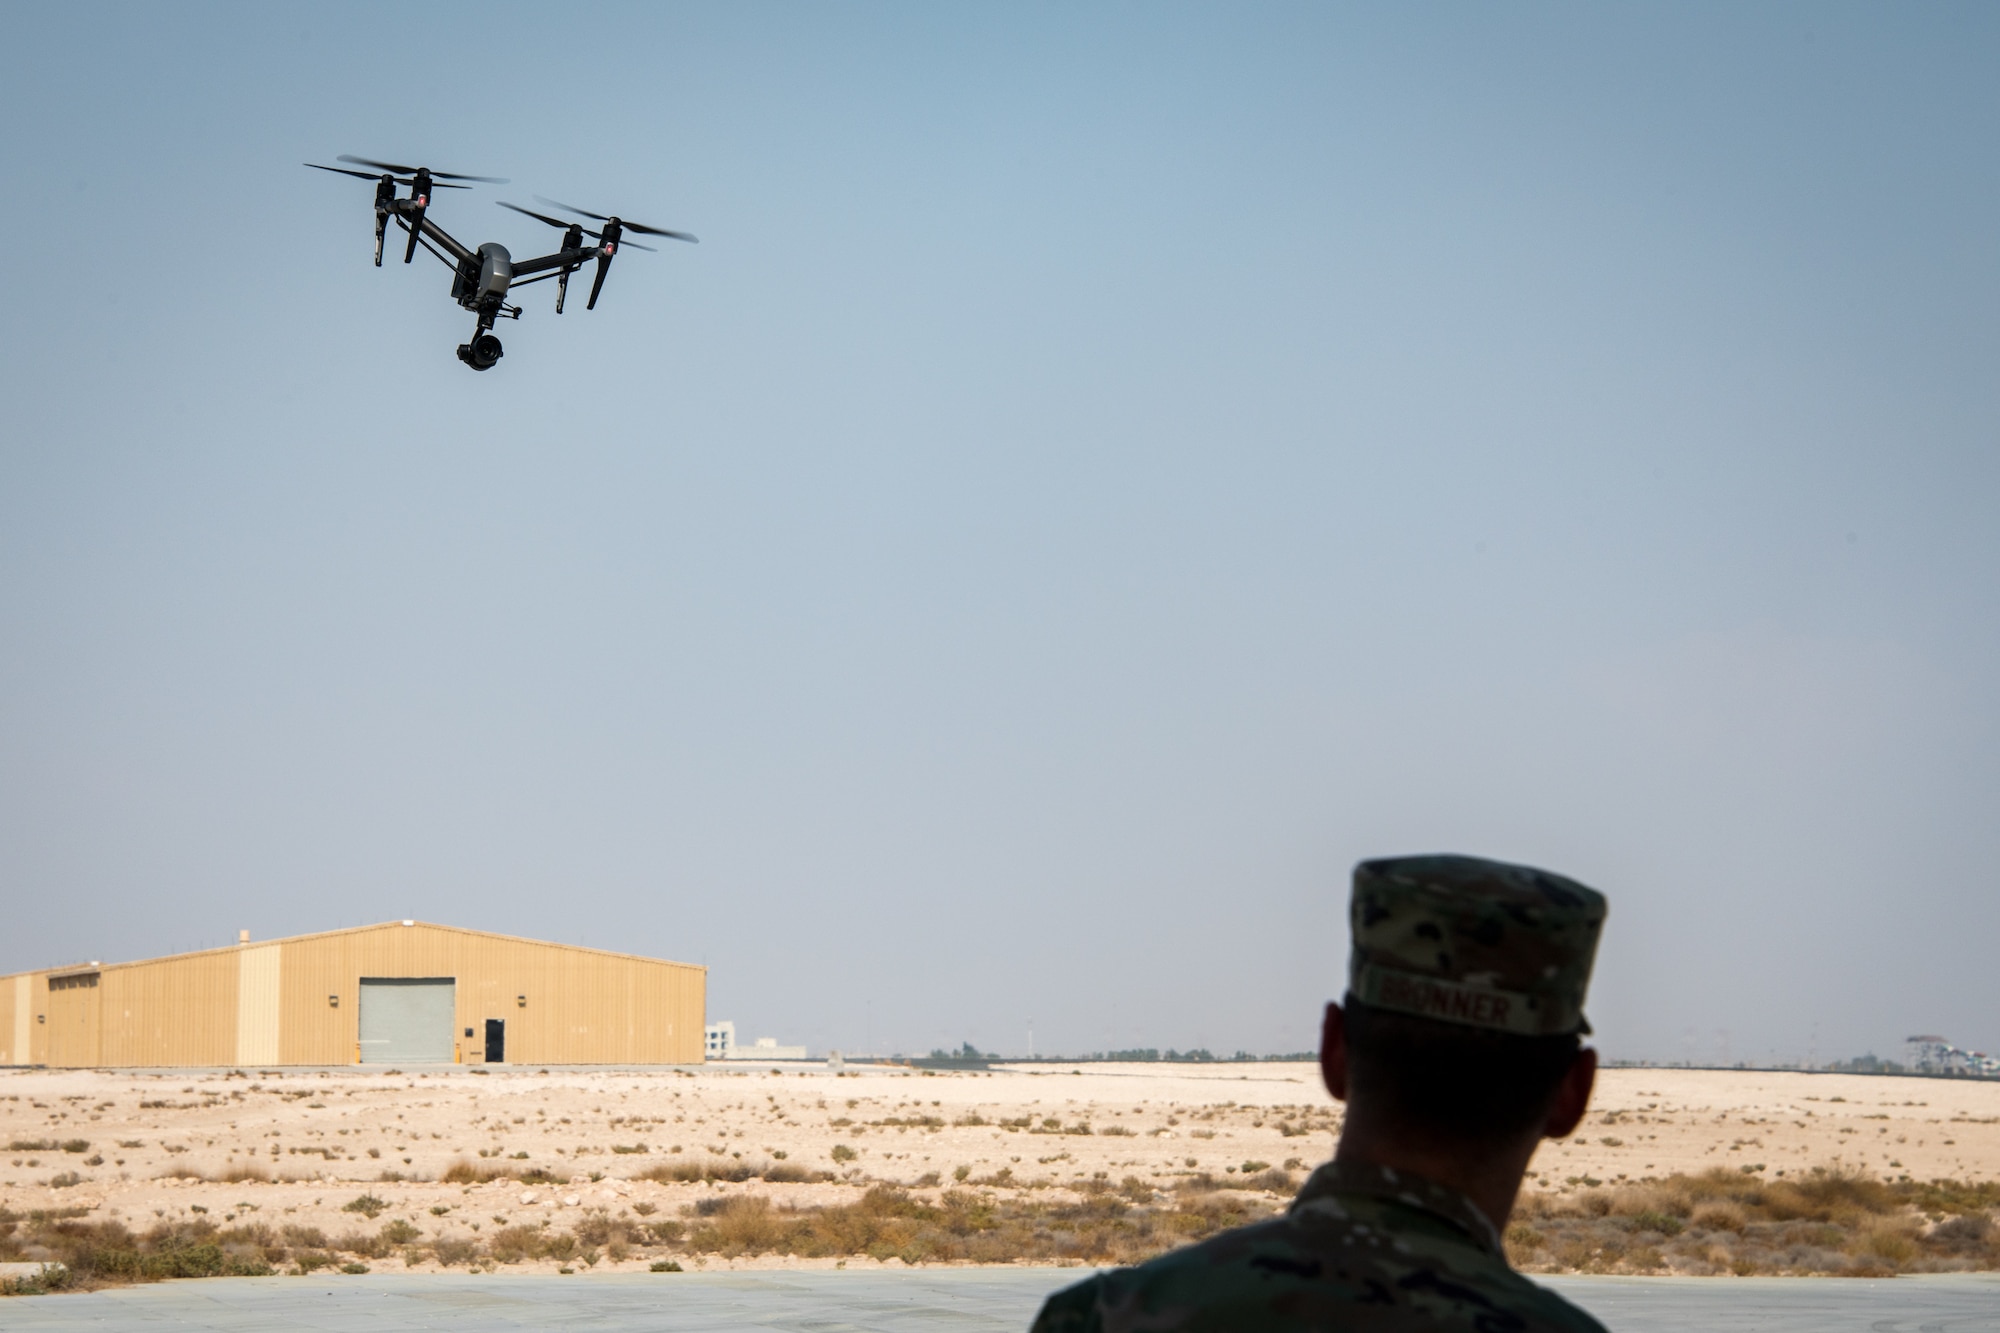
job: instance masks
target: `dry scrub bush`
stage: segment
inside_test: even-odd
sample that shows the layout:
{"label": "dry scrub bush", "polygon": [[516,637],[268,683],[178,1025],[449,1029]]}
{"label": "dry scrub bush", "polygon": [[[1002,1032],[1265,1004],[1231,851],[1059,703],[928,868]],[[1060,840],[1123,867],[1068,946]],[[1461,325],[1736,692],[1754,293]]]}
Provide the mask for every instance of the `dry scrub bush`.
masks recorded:
{"label": "dry scrub bush", "polygon": [[702,1200],[686,1243],[691,1251],[736,1256],[771,1252],[810,1257],[863,1255],[904,1261],[1011,1262],[1022,1258],[1129,1264],[1251,1218],[1239,1195],[1184,1198],[1171,1207],[1141,1208],[1108,1190],[1073,1203],[1004,1199],[964,1190],[949,1190],[933,1204],[913,1197],[898,1187],[877,1185],[854,1203],[811,1209],[782,1209],[761,1195]]}
{"label": "dry scrub bush", "polygon": [[1535,1193],[1522,1197],[1506,1239],[1516,1264],[1535,1271],[1824,1274],[1871,1275],[2000,1267],[2000,1238],[1988,1214],[2000,1204],[2000,1183],[1885,1181],[1850,1171],[1824,1170],[1772,1181],[1720,1169],[1694,1176],[1679,1175],[1565,1196]]}
{"label": "dry scrub bush", "polygon": [[501,1263],[512,1264],[538,1256],[542,1253],[543,1232],[537,1227],[525,1225],[513,1225],[495,1232],[488,1243],[488,1249],[492,1258]]}
{"label": "dry scrub bush", "polygon": [[[46,1260],[63,1266],[0,1289],[23,1292],[183,1276],[268,1273],[282,1263],[301,1273],[402,1252],[410,1264],[430,1259],[447,1266],[539,1260],[588,1264],[637,1256],[662,1272],[660,1252],[895,1258],[905,1261],[1133,1263],[1270,1214],[1281,1202],[1255,1190],[1278,1188],[1278,1179],[1184,1177],[1169,1191],[1132,1175],[1113,1186],[1106,1174],[1064,1200],[952,1188],[933,1201],[879,1183],[854,1203],[787,1208],[762,1195],[710,1194],[673,1221],[587,1210],[568,1232],[527,1225],[504,1226],[485,1239],[441,1238],[420,1246],[418,1228],[399,1218],[331,1240],[316,1227],[255,1223],[220,1231],[207,1219],[158,1226],[137,1237],[115,1222],[90,1223],[83,1208],[0,1215],[0,1259]],[[1865,1275],[2000,1267],[2000,1184],[1885,1182],[1851,1173],[1823,1172],[1774,1182],[1719,1170],[1567,1195],[1524,1195],[1505,1240],[1513,1260],[1530,1271],[1711,1274],[1826,1273]],[[374,1216],[379,1201],[365,1195],[349,1208]]]}
{"label": "dry scrub bush", "polygon": [[759,1178],[771,1183],[818,1183],[834,1180],[832,1173],[808,1168],[787,1162],[771,1163],[748,1163],[728,1158],[712,1157],[706,1160],[684,1160],[654,1165],[633,1178],[664,1183],[691,1183],[714,1182],[740,1183]]}
{"label": "dry scrub bush", "polygon": [[117,1221],[89,1222],[74,1214],[82,1210],[36,1211],[23,1216],[0,1209],[0,1260],[42,1260],[47,1266],[37,1276],[0,1283],[0,1294],[29,1294],[62,1289],[89,1289],[107,1284],[181,1277],[269,1275],[273,1270],[254,1241],[223,1233],[204,1217],[189,1223],[163,1223],[137,1236]]}
{"label": "dry scrub bush", "polygon": [[476,1242],[465,1238],[444,1238],[434,1242],[431,1249],[438,1263],[448,1267],[472,1263],[478,1257],[479,1247]]}

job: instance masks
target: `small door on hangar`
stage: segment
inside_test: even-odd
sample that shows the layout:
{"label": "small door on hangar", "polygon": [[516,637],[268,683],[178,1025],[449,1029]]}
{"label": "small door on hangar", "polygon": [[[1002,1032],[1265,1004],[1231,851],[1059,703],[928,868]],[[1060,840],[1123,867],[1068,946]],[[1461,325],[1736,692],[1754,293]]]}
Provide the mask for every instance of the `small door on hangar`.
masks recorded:
{"label": "small door on hangar", "polygon": [[486,1019],[484,1027],[485,1061],[489,1063],[505,1062],[505,1020],[495,1019]]}
{"label": "small door on hangar", "polygon": [[359,983],[359,1038],[361,1063],[452,1063],[454,1055],[455,1006],[455,978],[366,978]]}

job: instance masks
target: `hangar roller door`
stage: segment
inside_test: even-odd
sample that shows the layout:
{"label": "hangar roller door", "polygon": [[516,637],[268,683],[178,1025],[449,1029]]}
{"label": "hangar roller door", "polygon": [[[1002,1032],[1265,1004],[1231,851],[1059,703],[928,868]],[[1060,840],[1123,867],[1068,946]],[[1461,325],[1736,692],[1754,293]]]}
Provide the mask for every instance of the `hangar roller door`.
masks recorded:
{"label": "hangar roller door", "polygon": [[359,986],[359,1035],[361,1063],[452,1063],[454,1056],[455,978],[363,978]]}

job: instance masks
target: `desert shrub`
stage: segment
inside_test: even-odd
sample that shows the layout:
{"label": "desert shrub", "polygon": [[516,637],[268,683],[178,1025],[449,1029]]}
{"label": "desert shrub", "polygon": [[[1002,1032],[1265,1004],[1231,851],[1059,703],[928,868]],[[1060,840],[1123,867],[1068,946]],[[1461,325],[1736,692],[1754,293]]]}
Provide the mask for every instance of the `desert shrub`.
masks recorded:
{"label": "desert shrub", "polygon": [[1653,1209],[1649,1209],[1631,1215],[1630,1223],[1635,1231],[1648,1231],[1657,1232],[1668,1237],[1676,1236],[1684,1230],[1686,1225],[1681,1219],[1670,1214]]}
{"label": "desert shrub", "polygon": [[830,1153],[831,1159],[837,1163],[845,1163],[854,1161],[858,1156],[857,1151],[847,1144],[835,1144]]}
{"label": "desert shrub", "polygon": [[701,1200],[692,1211],[696,1220],[686,1242],[691,1250],[731,1255],[767,1252],[812,1257],[863,1255],[912,1263],[935,1261],[989,1263],[1033,1259],[1106,1263],[1135,1261],[1251,1218],[1239,1195],[1180,1199],[1165,1208],[1136,1208],[1100,1178],[1092,1192],[1072,1203],[1007,1200],[968,1190],[952,1190],[932,1204],[893,1186],[877,1186],[853,1203],[814,1208],[779,1208],[765,1197],[741,1195]]}
{"label": "desert shrub", "polygon": [[1732,1202],[1719,1201],[1701,1205],[1695,1210],[1690,1223],[1696,1228],[1714,1231],[1741,1232],[1749,1221],[1744,1208]]}
{"label": "desert shrub", "polygon": [[0,1278],[0,1296],[43,1295],[68,1289],[76,1284],[75,1275],[63,1265],[51,1263],[41,1266],[36,1272],[13,1278]]}
{"label": "desert shrub", "polygon": [[332,1249],[369,1258],[379,1258],[390,1251],[391,1247],[380,1235],[356,1231],[351,1231],[333,1240]]}
{"label": "desert shrub", "polygon": [[433,1243],[432,1250],[439,1263],[446,1266],[453,1266],[471,1263],[477,1256],[479,1247],[476,1242],[468,1238],[441,1238]]}
{"label": "desert shrub", "polygon": [[496,1232],[488,1243],[489,1252],[496,1261],[510,1264],[538,1256],[543,1252],[544,1233],[536,1227],[524,1225],[507,1226]]}
{"label": "desert shrub", "polygon": [[329,1244],[328,1238],[320,1228],[296,1225],[285,1225],[282,1229],[283,1240],[286,1245],[295,1248],[325,1249]]}
{"label": "desert shrub", "polygon": [[61,1142],[60,1147],[62,1152],[80,1154],[89,1151],[90,1144],[87,1140],[79,1139],[72,1139]]}
{"label": "desert shrub", "polygon": [[342,1206],[342,1211],[358,1213],[367,1216],[371,1221],[389,1206],[385,1201],[371,1194],[364,1193]]}
{"label": "desert shrub", "polygon": [[1992,1223],[1987,1215],[1980,1213],[1967,1213],[1947,1218],[1931,1229],[1927,1239],[1948,1250],[1971,1249],[1981,1247],[1993,1233]]}
{"label": "desert shrub", "polygon": [[247,1246],[260,1248],[278,1245],[278,1233],[268,1224],[256,1221],[247,1221],[239,1225],[220,1231],[215,1239],[226,1246]]}
{"label": "desert shrub", "polygon": [[422,1234],[420,1229],[405,1219],[393,1219],[381,1228],[380,1235],[382,1242],[385,1246],[392,1246],[408,1244],[417,1240]]}
{"label": "desert shrub", "polygon": [[760,1178],[773,1183],[812,1183],[834,1180],[831,1172],[803,1167],[788,1162],[754,1163],[710,1156],[707,1160],[684,1159],[655,1164],[633,1178],[666,1183],[692,1183],[709,1182],[740,1183]]}
{"label": "desert shrub", "polygon": [[2000,1246],[1989,1211],[2000,1202],[2000,1182],[1885,1181],[1851,1170],[1833,1169],[1765,1181],[1739,1171],[1715,1170],[1572,1194],[1529,1193],[1518,1200],[1516,1226],[1531,1223],[1547,1244],[1530,1249],[1509,1234],[1510,1250],[1521,1265],[1534,1271],[1829,1274],[1884,1277],[1899,1272],[2000,1267]]}
{"label": "desert shrub", "polygon": [[727,1254],[758,1253],[778,1248],[778,1242],[784,1231],[783,1221],[764,1196],[737,1196],[723,1201],[693,1233],[692,1242],[699,1249]]}
{"label": "desert shrub", "polygon": [[506,1168],[480,1166],[461,1156],[449,1164],[440,1178],[444,1183],[459,1184],[482,1184],[495,1179],[513,1178],[516,1173]]}
{"label": "desert shrub", "polygon": [[1909,1192],[1909,1202],[1922,1212],[1951,1214],[1982,1213],[2000,1206],[2000,1181],[1993,1180],[1976,1182],[1933,1180],[1903,1187]]}

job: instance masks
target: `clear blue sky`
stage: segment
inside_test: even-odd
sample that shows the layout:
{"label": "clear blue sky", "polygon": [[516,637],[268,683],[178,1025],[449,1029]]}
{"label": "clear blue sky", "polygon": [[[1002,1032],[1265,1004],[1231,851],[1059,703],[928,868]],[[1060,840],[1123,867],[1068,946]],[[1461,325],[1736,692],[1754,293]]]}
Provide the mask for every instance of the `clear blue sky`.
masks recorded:
{"label": "clear blue sky", "polygon": [[[8,282],[0,312],[0,970],[161,952],[407,915],[709,963],[711,1015],[818,1048],[1041,1045],[1301,1049],[1342,980],[1347,869],[1367,855],[1454,849],[1542,863],[1603,888],[1614,904],[1591,1009],[1609,1054],[1669,1059],[1889,1053],[1912,1030],[2000,1048],[2000,616],[2000,159],[2000,12],[1989,6],[730,6],[13,6],[0,52]],[[554,234],[492,204],[540,193],[700,234],[702,244],[621,257],[597,312],[533,287],[499,369],[475,376],[451,356],[470,328],[435,260],[372,269],[368,185],[301,168],[346,152],[513,179],[438,201],[454,233],[530,251]]]}

